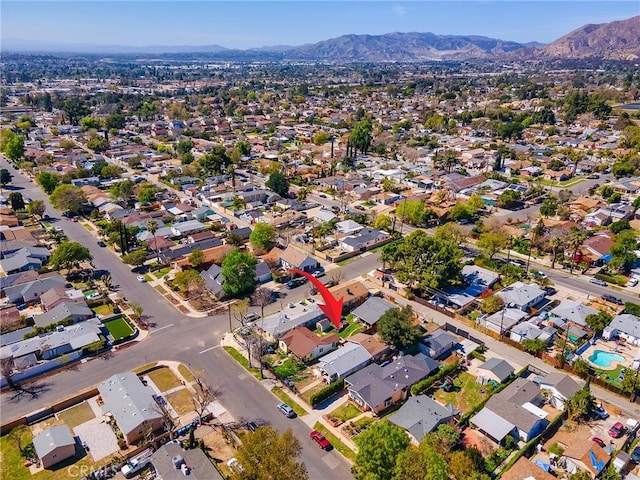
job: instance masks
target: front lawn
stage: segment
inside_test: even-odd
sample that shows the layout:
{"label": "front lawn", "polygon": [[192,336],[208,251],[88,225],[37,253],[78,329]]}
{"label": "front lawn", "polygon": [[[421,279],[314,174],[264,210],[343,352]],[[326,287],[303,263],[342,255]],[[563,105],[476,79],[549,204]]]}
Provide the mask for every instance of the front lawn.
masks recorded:
{"label": "front lawn", "polygon": [[191,393],[187,388],[184,388],[168,394],[165,397],[167,401],[179,415],[184,415],[194,410],[194,406]]}
{"label": "front lawn", "polygon": [[294,401],[284,390],[279,387],[273,387],[271,391],[275,396],[283,402],[290,406],[298,416],[302,416],[307,414],[308,412]]}
{"label": "front lawn", "polygon": [[163,367],[150,372],[148,375],[160,392],[164,392],[171,389],[181,385],[181,383],[178,379],[168,367]]}
{"label": "front lawn", "polygon": [[84,402],[77,405],[57,414],[58,418],[72,429],[77,426],[90,420],[96,417],[88,402]]}
{"label": "front lawn", "polygon": [[114,308],[113,304],[109,303],[106,304],[97,306],[93,308],[92,309],[95,314],[101,316],[109,316],[113,314],[114,312]]}
{"label": "front lawn", "polygon": [[274,368],[274,372],[279,379],[284,379],[293,375],[294,375],[305,368],[305,366],[299,362],[295,362],[290,359],[286,359],[282,364]]}
{"label": "front lawn", "polygon": [[463,372],[453,380],[454,387],[451,392],[446,392],[439,388],[433,395],[436,400],[445,405],[449,403],[460,410],[463,414],[471,410],[472,407],[480,403],[486,397],[486,393],[483,393],[483,388],[486,392],[487,387],[484,387],[476,383],[476,378],[466,372]]}
{"label": "front lawn", "polygon": [[357,407],[350,403],[345,403],[329,413],[329,416],[336,418],[344,422],[348,421],[362,413]]}
{"label": "front lawn", "polygon": [[223,349],[242,366],[247,370],[253,374],[257,378],[259,378],[259,369],[249,366],[248,358],[246,358],[239,352],[234,348],[230,346],[224,346]]}
{"label": "front lawn", "polygon": [[161,269],[154,272],[153,273],[154,276],[159,279],[163,277],[168,274],[171,270],[171,267],[165,267]]}
{"label": "front lawn", "polygon": [[129,336],[134,333],[134,330],[124,317],[121,317],[114,320],[111,320],[103,324],[114,339],[116,341]]}
{"label": "front lawn", "polygon": [[355,463],[356,453],[331,432],[322,424],[320,422],[316,422],[314,429],[323,434],[333,447],[346,458]]}
{"label": "front lawn", "polygon": [[194,375],[185,365],[181,364],[178,367],[178,369],[179,373],[183,376],[186,382],[190,383],[195,380],[195,376]]}

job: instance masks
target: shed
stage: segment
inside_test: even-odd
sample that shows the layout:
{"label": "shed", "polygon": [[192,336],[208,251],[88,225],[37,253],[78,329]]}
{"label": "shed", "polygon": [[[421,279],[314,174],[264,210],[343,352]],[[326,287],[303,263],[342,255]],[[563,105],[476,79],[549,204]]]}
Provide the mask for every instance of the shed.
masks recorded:
{"label": "shed", "polygon": [[42,463],[43,467],[47,468],[75,455],[75,447],[76,443],[68,425],[52,426],[33,438],[33,444],[38,457]]}

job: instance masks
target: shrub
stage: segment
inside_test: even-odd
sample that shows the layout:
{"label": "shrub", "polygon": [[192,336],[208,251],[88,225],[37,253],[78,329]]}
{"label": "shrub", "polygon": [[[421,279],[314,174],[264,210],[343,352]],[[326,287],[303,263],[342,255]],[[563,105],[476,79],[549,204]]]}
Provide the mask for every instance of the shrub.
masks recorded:
{"label": "shrub", "polygon": [[312,407],[316,406],[323,401],[340,391],[344,388],[344,379],[340,379],[340,380],[333,382],[323,389],[311,396],[310,401]]}
{"label": "shrub", "polygon": [[442,379],[457,369],[459,365],[459,361],[441,368],[434,374],[418,382],[411,387],[411,392],[413,395],[417,395],[425,391],[431,387],[434,383]]}

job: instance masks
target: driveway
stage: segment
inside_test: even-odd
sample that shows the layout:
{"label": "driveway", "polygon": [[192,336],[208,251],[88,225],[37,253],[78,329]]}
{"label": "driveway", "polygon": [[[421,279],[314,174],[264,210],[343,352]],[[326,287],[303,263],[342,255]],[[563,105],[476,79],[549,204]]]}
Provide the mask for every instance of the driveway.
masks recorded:
{"label": "driveway", "polygon": [[92,457],[94,461],[107,457],[119,451],[117,439],[111,427],[101,418],[95,418],[80,425],[76,426],[73,430],[74,434],[79,437],[81,442],[85,441],[89,448],[89,453]]}

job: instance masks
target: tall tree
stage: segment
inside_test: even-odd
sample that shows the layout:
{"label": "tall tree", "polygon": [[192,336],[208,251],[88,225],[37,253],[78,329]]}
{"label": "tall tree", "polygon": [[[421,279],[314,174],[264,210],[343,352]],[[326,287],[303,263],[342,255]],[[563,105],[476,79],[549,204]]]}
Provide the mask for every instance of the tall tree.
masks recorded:
{"label": "tall tree", "polygon": [[573,227],[567,239],[567,246],[572,250],[571,257],[571,262],[570,273],[572,273],[575,266],[577,253],[579,248],[581,247],[584,242],[584,240],[588,237],[588,233]]}
{"label": "tall tree", "polygon": [[13,133],[3,141],[2,151],[10,160],[15,161],[21,158],[24,154],[25,149],[24,144],[24,138],[20,135]]}
{"label": "tall tree", "polygon": [[81,98],[77,97],[73,97],[68,99],[63,102],[63,109],[66,114],[67,118],[72,125],[78,125],[80,120],[81,119],[86,116],[90,114],[90,109],[84,102]]}
{"label": "tall tree", "polygon": [[49,259],[49,266],[55,270],[76,268],[82,261],[91,261],[93,257],[90,253],[89,249],[80,243],[76,242],[63,241],[56,248]]}
{"label": "tall tree", "polygon": [[399,454],[407,449],[409,445],[409,438],[402,429],[384,420],[371,426],[358,436],[357,443],[359,449],[354,466],[354,475],[357,480],[373,479],[380,480],[391,480],[393,476],[396,460]]}
{"label": "tall tree", "polygon": [[300,442],[290,429],[281,433],[272,426],[268,425],[259,428],[255,431],[245,435],[236,455],[240,468],[235,469],[231,476],[232,480],[287,480],[291,479],[302,480],[308,480],[308,475],[305,464],[297,461],[301,451]]}
{"label": "tall tree", "polygon": [[554,269],[557,258],[559,253],[564,251],[566,245],[565,240],[563,237],[556,236],[551,239],[552,259],[551,268]]}
{"label": "tall tree", "polygon": [[222,269],[221,273],[224,280],[222,287],[226,294],[235,297],[252,291],[255,285],[255,268],[257,261],[255,257],[251,254],[238,249],[234,249],[226,255],[222,263]]}
{"label": "tall tree", "polygon": [[47,171],[42,171],[37,174],[36,178],[36,182],[40,185],[46,194],[50,195],[54,191],[58,184],[60,180],[58,175],[54,173]]}
{"label": "tall tree", "polygon": [[32,216],[36,216],[42,219],[46,208],[44,201],[40,200],[33,200],[27,204],[27,213]]}
{"label": "tall tree", "polygon": [[565,402],[565,408],[570,420],[578,420],[588,418],[595,404],[595,400],[590,391],[590,383],[588,378],[583,387]]}
{"label": "tall tree", "polygon": [[4,186],[12,182],[13,176],[7,169],[0,169],[0,185]]}
{"label": "tall tree", "polygon": [[67,184],[61,184],[55,188],[50,197],[50,200],[54,207],[65,212],[78,213],[87,202],[87,198],[84,192],[81,188]]}
{"label": "tall tree", "polygon": [[265,182],[265,186],[266,186],[274,192],[284,198],[288,197],[289,185],[289,181],[283,173],[279,172],[274,172],[270,174],[269,179]]}
{"label": "tall tree", "polygon": [[8,197],[8,201],[11,206],[11,209],[15,212],[23,211],[25,208],[25,203],[21,193],[19,192],[11,192]]}
{"label": "tall tree", "polygon": [[267,251],[271,248],[276,238],[276,231],[274,226],[265,222],[257,222],[254,226],[254,228],[251,233],[249,239],[250,244],[260,253]]}
{"label": "tall tree", "polygon": [[111,185],[109,192],[112,198],[115,202],[120,204],[126,207],[130,198],[133,194],[135,187],[135,183],[129,179],[125,179]]}
{"label": "tall tree", "polygon": [[154,220],[150,220],[146,222],[146,227],[148,231],[148,232],[152,234],[154,242],[154,253],[156,254],[156,258],[159,265],[160,264],[159,251],[158,253],[157,242],[157,238],[155,234],[156,234],[158,227],[157,222]]}
{"label": "tall tree", "polygon": [[377,323],[378,332],[385,343],[389,344],[400,350],[404,350],[416,344],[422,334],[413,322],[413,312],[410,306],[400,308],[396,308],[388,310],[382,315]]}

